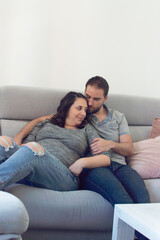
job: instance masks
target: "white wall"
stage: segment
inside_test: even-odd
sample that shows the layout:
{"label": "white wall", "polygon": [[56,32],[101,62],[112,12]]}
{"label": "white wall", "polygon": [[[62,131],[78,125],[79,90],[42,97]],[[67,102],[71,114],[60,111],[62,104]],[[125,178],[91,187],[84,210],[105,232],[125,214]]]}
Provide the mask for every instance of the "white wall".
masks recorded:
{"label": "white wall", "polygon": [[159,97],[160,87],[160,0],[0,0],[0,85],[26,85],[55,88],[59,89],[78,90],[82,91],[85,83],[87,79],[95,75],[100,75],[107,79],[110,85],[110,93],[116,93]]}

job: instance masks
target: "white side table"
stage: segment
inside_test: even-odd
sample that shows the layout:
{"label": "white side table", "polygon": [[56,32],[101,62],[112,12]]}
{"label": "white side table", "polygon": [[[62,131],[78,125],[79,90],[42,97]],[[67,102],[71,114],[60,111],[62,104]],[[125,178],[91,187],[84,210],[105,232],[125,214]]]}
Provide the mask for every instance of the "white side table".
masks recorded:
{"label": "white side table", "polygon": [[114,216],[113,228],[112,235],[112,240],[133,240],[134,238],[134,234],[135,230],[136,230],[151,240],[160,240],[160,203],[151,203],[149,204],[119,204],[115,205]]}

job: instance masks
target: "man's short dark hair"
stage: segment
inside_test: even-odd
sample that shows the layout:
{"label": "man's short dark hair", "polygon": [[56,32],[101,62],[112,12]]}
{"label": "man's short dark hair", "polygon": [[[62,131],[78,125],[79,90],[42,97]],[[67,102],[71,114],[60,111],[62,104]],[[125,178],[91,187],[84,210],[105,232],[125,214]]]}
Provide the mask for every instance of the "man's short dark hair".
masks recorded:
{"label": "man's short dark hair", "polygon": [[98,88],[103,89],[104,91],[104,97],[108,95],[109,87],[109,85],[107,81],[103,78],[99,76],[95,76],[95,77],[90,78],[87,82],[85,86],[85,90],[86,89],[88,85],[95,86]]}

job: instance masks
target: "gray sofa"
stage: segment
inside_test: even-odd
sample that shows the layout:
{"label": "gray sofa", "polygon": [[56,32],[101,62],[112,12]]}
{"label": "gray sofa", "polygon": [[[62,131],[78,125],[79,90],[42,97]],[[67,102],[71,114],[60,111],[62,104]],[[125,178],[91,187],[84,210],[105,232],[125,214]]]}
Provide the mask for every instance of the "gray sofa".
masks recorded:
{"label": "gray sofa", "polygon": [[[66,192],[59,192],[17,184],[7,187],[6,191],[18,197],[24,204],[28,212],[30,221],[28,230],[23,235],[24,240],[46,239],[49,240],[86,240],[90,239],[95,240],[110,240],[111,236],[113,216],[113,209],[110,203],[104,199],[101,195],[91,191],[82,190]],[[43,89],[36,87],[5,86],[0,88],[0,130],[2,135],[14,136],[26,123],[32,119],[55,112],[60,99],[63,97],[66,91],[60,91],[52,89]],[[152,122],[155,117],[159,117],[160,99],[148,98],[131,96],[115,95],[110,94],[107,103],[108,106],[124,113],[128,121],[133,139],[133,141],[138,141],[147,138],[151,128]],[[152,202],[160,202],[160,192],[156,190],[160,188],[160,179],[150,179],[144,181],[149,191]]]}

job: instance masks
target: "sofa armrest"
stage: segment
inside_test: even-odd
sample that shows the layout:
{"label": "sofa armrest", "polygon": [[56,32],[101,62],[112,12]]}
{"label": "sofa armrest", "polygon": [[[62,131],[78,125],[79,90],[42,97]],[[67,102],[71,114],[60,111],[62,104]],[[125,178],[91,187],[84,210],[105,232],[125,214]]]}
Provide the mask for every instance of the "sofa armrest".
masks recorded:
{"label": "sofa armrest", "polygon": [[3,191],[0,191],[0,207],[1,205],[0,212],[0,239],[6,240],[11,239],[21,239],[21,234],[22,234],[27,230],[29,223],[29,219],[28,214],[23,204],[18,198],[11,194]]}

